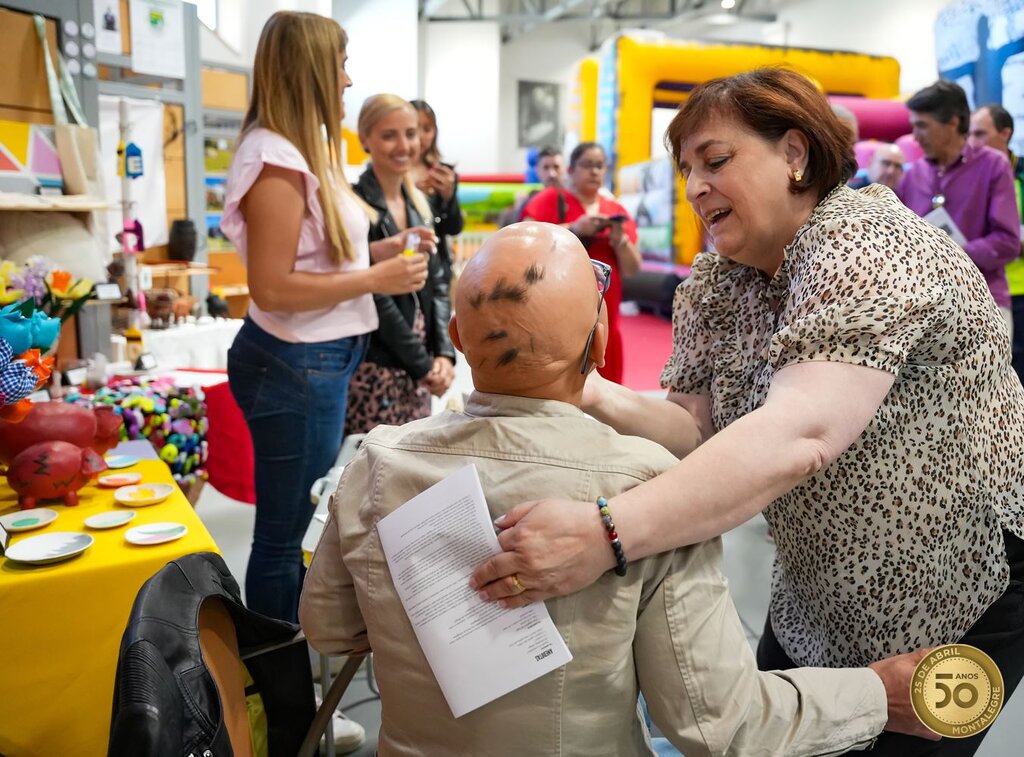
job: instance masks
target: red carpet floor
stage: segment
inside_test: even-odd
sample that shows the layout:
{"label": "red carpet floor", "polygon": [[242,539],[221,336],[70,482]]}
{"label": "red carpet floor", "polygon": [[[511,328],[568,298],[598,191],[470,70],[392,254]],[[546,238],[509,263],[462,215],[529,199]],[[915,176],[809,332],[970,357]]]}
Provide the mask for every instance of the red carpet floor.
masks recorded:
{"label": "red carpet floor", "polygon": [[672,345],[671,323],[665,319],[644,313],[633,316],[624,316],[620,318],[624,347],[624,385],[636,391],[660,390],[659,376],[671,353]]}

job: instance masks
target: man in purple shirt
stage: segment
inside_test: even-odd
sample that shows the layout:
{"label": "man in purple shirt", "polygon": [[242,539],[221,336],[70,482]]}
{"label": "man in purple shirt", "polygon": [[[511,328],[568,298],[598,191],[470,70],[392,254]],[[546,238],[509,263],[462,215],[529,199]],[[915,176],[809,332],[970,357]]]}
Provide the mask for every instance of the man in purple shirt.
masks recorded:
{"label": "man in purple shirt", "polygon": [[964,249],[984,275],[994,299],[1004,315],[1008,328],[1012,328],[1011,306],[1005,266],[1020,255],[1020,225],[1011,170],[1007,157],[992,148],[967,144],[970,113],[965,93],[958,85],[947,81],[939,81],[913,95],[907,102],[913,134],[925,155],[911,164],[897,187],[897,194],[907,207],[923,217],[940,207],[944,208],[966,238]]}

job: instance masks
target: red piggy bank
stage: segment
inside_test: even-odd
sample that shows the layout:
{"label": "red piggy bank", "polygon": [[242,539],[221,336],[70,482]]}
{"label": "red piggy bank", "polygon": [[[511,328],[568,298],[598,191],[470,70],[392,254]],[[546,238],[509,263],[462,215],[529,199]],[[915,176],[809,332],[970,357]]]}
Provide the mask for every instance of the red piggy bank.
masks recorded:
{"label": "red piggy bank", "polygon": [[77,491],[87,484],[95,475],[107,468],[103,458],[90,448],[81,448],[69,443],[60,441],[47,441],[30,446],[15,457],[7,471],[8,485],[18,494],[21,510],[34,508],[39,500],[60,499],[68,506],[76,506],[78,502]]}
{"label": "red piggy bank", "polygon": [[0,464],[8,464],[21,452],[31,446],[46,441],[63,441],[83,448],[87,447],[101,455],[118,444],[122,418],[109,407],[100,407],[92,410],[60,402],[44,402],[34,404],[24,420],[17,424],[0,421]]}

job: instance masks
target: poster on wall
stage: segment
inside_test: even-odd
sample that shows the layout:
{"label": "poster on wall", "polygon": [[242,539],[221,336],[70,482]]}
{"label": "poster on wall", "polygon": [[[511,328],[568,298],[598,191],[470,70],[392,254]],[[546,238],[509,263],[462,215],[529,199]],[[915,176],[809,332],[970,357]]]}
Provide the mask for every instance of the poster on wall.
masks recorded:
{"label": "poster on wall", "polygon": [[518,81],[518,147],[530,147],[561,146],[561,137],[559,85],[554,83],[525,81]]}
{"label": "poster on wall", "polygon": [[972,109],[988,103],[1000,103],[1012,114],[1018,126],[1010,145],[1019,154],[1024,146],[1024,0],[961,0],[939,11],[936,21],[936,50],[940,77],[957,83],[964,89]]}
{"label": "poster on wall", "polygon": [[101,52],[120,55],[124,52],[122,46],[122,24],[120,3],[116,0],[94,0],[94,24],[96,32],[96,49]]}
{"label": "poster on wall", "polygon": [[206,210],[205,217],[208,249],[215,251],[232,250],[232,246],[220,228],[220,224],[224,207],[226,184],[226,177],[235,144],[234,140],[219,138],[205,138],[204,143],[204,155]]}
{"label": "poster on wall", "polygon": [[184,28],[182,0],[130,0],[132,64],[132,70],[138,73],[183,79],[185,74]]}

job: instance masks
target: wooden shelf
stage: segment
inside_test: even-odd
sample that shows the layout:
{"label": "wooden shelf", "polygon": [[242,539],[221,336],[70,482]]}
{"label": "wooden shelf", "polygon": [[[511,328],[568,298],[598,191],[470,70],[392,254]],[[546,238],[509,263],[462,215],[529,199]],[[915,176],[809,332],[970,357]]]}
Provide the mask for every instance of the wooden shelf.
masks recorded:
{"label": "wooden shelf", "polygon": [[113,209],[112,205],[101,198],[79,195],[47,196],[0,192],[0,211],[47,211],[86,212],[96,210]]}
{"label": "wooden shelf", "polygon": [[141,263],[142,266],[151,271],[153,275],[158,276],[187,275],[207,275],[219,272],[221,268],[210,266],[206,266],[182,261],[178,262]]}
{"label": "wooden shelf", "polygon": [[249,288],[245,285],[238,285],[236,286],[227,286],[213,287],[220,295],[226,299],[232,297],[249,296]]}

